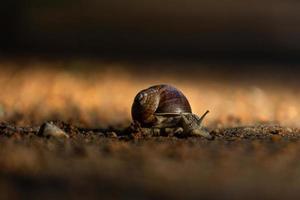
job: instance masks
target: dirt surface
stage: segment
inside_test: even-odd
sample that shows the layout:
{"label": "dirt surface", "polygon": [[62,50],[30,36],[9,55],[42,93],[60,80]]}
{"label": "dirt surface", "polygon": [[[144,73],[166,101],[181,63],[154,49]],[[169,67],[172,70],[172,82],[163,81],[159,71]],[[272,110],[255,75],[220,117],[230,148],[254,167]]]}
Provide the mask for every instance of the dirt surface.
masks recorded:
{"label": "dirt surface", "polygon": [[[0,86],[0,199],[163,199],[299,199],[300,171],[300,103],[299,80],[295,73],[291,76],[280,73],[268,73],[262,74],[261,70],[265,65],[248,66],[252,73],[236,74],[231,70],[217,72],[204,70],[211,69],[210,65],[198,63],[190,63],[190,70],[185,70],[189,63],[170,63],[168,68],[163,67],[168,63],[132,63],[72,60],[61,61],[27,60],[18,61],[0,61]],[[160,132],[136,131],[129,127],[131,120],[131,106],[135,95],[142,89],[160,83],[168,83],[180,89],[187,97],[194,113],[200,115],[210,109],[210,113],[203,122],[214,139],[210,140],[199,137],[184,137],[165,130]],[[51,125],[41,125],[48,121],[54,121]],[[51,136],[53,128],[56,132],[55,137]],[[252,72],[253,67],[257,69],[257,73]],[[161,68],[160,73],[155,70]],[[148,69],[149,73],[143,70]]]}
{"label": "dirt surface", "polygon": [[228,199],[272,199],[295,198],[299,197],[300,171],[299,152],[300,136],[299,129],[294,129],[273,125],[261,125],[250,127],[220,128],[211,128],[210,133],[214,136],[214,140],[208,140],[200,137],[180,138],[172,136],[153,136],[130,132],[127,128],[91,129],[76,127],[66,123],[57,121],[53,123],[63,129],[70,137],[65,139],[39,136],[39,127],[18,127],[5,123],[1,123],[0,130],[0,198],[18,199],[22,198],[35,199],[73,198],[110,199],[120,198],[125,199],[183,199],[190,198],[195,199],[204,198],[215,199],[219,198]]}

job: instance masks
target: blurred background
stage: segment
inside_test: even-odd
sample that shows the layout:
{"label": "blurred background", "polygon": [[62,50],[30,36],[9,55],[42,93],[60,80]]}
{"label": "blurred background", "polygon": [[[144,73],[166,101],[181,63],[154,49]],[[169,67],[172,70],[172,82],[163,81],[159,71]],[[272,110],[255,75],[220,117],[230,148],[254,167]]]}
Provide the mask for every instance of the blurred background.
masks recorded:
{"label": "blurred background", "polygon": [[54,119],[64,120],[87,126],[103,126],[130,123],[130,109],[133,98],[138,91],[154,84],[165,83],[171,84],[182,90],[191,102],[194,112],[200,114],[209,109],[211,113],[207,120],[207,125],[213,126],[218,124],[229,125],[273,122],[293,126],[300,126],[299,119],[300,115],[299,98],[300,25],[300,2],[289,0],[285,1],[273,0],[234,1],[196,0],[179,1],[137,0],[128,1],[114,0],[104,1],[88,0],[60,0],[42,1],[32,0],[26,1],[12,0],[3,2],[0,9],[1,30],[0,35],[0,81],[1,85],[0,104],[0,119],[20,124],[39,124],[45,120]]}
{"label": "blurred background", "polygon": [[70,55],[77,53],[100,56],[125,57],[129,56],[136,57],[175,57],[212,58],[221,57],[230,58],[245,57],[251,59],[256,58],[275,59],[291,57],[297,59],[300,48],[299,28],[299,3],[293,0],[281,1],[277,0],[273,1],[269,0],[239,1],[226,0],[221,2],[204,0],[171,1],[145,0],[122,1],[118,0],[102,1],[90,0],[86,1],[80,0],[44,1],[30,0],[25,2],[20,0],[4,1],[1,7],[3,25],[1,33],[5,51],[24,53],[49,53],[61,55],[63,53]]}

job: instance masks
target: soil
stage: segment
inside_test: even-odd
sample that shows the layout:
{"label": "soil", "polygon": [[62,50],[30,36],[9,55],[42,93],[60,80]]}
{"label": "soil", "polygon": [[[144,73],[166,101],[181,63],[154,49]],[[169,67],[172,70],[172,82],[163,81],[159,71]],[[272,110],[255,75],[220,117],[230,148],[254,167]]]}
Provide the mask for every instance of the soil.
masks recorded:
{"label": "soil", "polygon": [[0,123],[0,198],[19,199],[60,199],[64,198],[81,199],[184,199],[197,199],[202,198],[211,199],[295,199],[300,196],[298,190],[300,182],[300,130],[276,125],[263,125],[228,128],[208,127],[215,139],[209,140],[199,137],[180,138],[171,135],[157,136],[134,132],[129,128],[90,129],[78,127],[59,121],[53,123],[62,129],[71,137],[65,138],[42,137],[38,135],[39,127],[17,127],[11,124],[5,123]]}

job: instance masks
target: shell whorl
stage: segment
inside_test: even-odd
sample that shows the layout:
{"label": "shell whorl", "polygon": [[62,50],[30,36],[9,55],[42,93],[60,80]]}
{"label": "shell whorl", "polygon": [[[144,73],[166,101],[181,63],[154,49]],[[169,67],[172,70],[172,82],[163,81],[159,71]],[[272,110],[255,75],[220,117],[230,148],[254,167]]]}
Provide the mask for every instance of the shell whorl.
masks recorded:
{"label": "shell whorl", "polygon": [[187,99],[182,92],[175,88],[169,85],[156,85],[151,87],[150,87],[139,92],[136,96],[133,103],[131,112],[133,120],[139,122],[144,125],[150,124],[155,122],[155,118],[154,113],[178,113],[185,112],[192,113],[191,107]]}

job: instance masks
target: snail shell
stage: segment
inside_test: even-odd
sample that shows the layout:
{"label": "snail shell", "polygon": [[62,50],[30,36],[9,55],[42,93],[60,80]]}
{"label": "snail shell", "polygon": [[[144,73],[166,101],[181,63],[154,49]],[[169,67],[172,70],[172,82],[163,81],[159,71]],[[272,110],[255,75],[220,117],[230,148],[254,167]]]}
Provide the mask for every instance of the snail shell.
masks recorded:
{"label": "snail shell", "polygon": [[138,122],[142,125],[147,125],[151,126],[154,122],[155,124],[156,120],[155,113],[192,113],[191,107],[187,99],[182,92],[175,88],[169,85],[156,85],[151,87],[150,87],[139,92],[136,96],[133,103],[131,112],[133,120]]}

